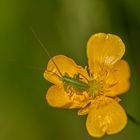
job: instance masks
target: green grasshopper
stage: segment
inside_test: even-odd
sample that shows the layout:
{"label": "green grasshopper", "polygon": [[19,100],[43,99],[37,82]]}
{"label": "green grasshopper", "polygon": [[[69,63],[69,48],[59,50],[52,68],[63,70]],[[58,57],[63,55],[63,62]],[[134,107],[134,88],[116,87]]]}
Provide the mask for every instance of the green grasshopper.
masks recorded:
{"label": "green grasshopper", "polygon": [[[52,58],[51,56],[44,45],[40,40],[37,35],[33,29],[32,27],[31,30],[37,40],[45,52],[56,68],[59,74],[60,75],[57,75],[59,78],[64,84],[64,90],[65,88],[67,92],[67,85],[71,87],[77,91],[88,91],[90,87],[89,84],[90,83],[87,78],[83,75],[79,73],[74,75],[75,76],[71,77],[65,72],[65,74],[62,74],[59,68]],[[87,80],[87,83],[80,80],[80,76],[81,76]]]}

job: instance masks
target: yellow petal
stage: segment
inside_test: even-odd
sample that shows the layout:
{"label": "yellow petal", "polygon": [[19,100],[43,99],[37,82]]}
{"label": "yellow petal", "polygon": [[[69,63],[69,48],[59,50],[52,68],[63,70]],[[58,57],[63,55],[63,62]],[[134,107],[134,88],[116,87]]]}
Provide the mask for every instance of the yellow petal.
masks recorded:
{"label": "yellow petal", "polygon": [[57,75],[56,71],[55,73],[51,71],[45,70],[44,74],[44,78],[50,82],[54,84],[59,86],[62,85],[62,81],[60,79],[59,75]]}
{"label": "yellow petal", "polygon": [[90,110],[91,104],[90,99],[89,102],[88,100],[86,104],[85,102],[85,106],[78,111],[78,115],[84,115],[88,114]]}
{"label": "yellow petal", "polygon": [[50,87],[47,92],[46,97],[48,104],[54,107],[62,108],[66,108],[70,106],[72,104],[67,93],[63,90],[63,87],[61,87],[53,85],[53,86]]}
{"label": "yellow petal", "polygon": [[[54,107],[63,108],[82,108],[80,107],[84,106],[85,102],[89,99],[86,99],[89,97],[85,97],[84,93],[80,95],[78,95],[75,93],[67,93],[65,92],[63,87],[62,86],[58,86],[55,85],[51,86],[48,90],[46,95],[46,99],[49,105]],[[85,94],[87,94],[86,92]]]}
{"label": "yellow petal", "polygon": [[123,55],[125,51],[125,46],[121,39],[117,36],[112,34],[98,33],[96,34],[91,36],[89,40],[88,39],[87,48],[87,53],[89,66],[91,71],[93,72],[96,67],[95,64],[96,63],[102,64],[110,66],[117,62]]}
{"label": "yellow petal", "polygon": [[115,75],[119,80],[120,78],[120,81],[124,80],[128,80],[130,77],[130,70],[129,65],[125,60],[121,60],[117,62],[113,67],[114,73],[115,71]]}
{"label": "yellow petal", "polygon": [[[112,73],[109,74],[115,76],[113,77],[116,84],[113,84],[115,85],[110,87],[108,86],[108,89],[109,91],[105,93],[105,95],[110,96],[114,96],[119,95],[126,92],[126,90],[127,92],[130,86],[130,80],[129,82],[130,74],[130,69],[128,64],[125,60],[121,60],[117,62],[113,67]],[[110,78],[109,80],[108,78],[108,85],[112,85],[111,84],[111,81],[112,81],[114,80]]]}
{"label": "yellow petal", "polygon": [[66,73],[67,74],[71,77],[75,76],[73,75],[80,73],[78,72],[83,73],[87,72],[83,69],[83,68],[79,66],[70,58],[63,55],[56,55],[58,56],[54,56],[48,63],[47,68],[44,73],[44,75],[45,79],[56,85],[61,85],[62,83],[60,79],[60,76],[61,78],[63,74],[63,77]]}
{"label": "yellow petal", "polygon": [[86,124],[87,129],[90,135],[94,137],[101,137],[105,134],[106,134],[110,135],[115,134],[119,132],[126,126],[127,122],[127,117],[125,112],[123,108],[114,100],[110,98],[104,97],[99,97],[101,98],[97,99],[96,100],[93,104],[93,106],[91,110],[88,115],[87,119]]}

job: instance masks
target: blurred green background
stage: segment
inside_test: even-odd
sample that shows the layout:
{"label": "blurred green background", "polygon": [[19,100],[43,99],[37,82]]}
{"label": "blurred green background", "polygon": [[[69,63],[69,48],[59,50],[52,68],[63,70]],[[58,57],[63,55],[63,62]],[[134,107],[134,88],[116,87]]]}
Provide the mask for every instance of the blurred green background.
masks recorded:
{"label": "blurred green background", "polygon": [[[31,32],[29,28],[32,26],[35,30],[42,41],[45,45],[52,56],[59,54],[63,54],[72,58],[80,65],[87,65],[86,48],[87,39],[94,33],[99,32],[113,33],[118,35],[122,38],[126,45],[126,52],[124,57],[129,63],[131,67],[131,88],[127,94],[123,95],[123,101],[122,102],[124,106],[130,114],[140,121],[140,85],[140,44],[140,2],[137,0],[80,0],[0,0],[0,82],[0,140],[91,140],[96,139],[89,136],[85,127],[86,116],[77,116],[77,110],[65,110],[53,108],[48,105],[45,99],[45,95],[47,90],[51,84],[43,78],[43,72],[49,60]],[[127,127],[120,133],[116,135],[103,137],[102,140],[126,140],[140,139],[140,128],[129,120]]]}

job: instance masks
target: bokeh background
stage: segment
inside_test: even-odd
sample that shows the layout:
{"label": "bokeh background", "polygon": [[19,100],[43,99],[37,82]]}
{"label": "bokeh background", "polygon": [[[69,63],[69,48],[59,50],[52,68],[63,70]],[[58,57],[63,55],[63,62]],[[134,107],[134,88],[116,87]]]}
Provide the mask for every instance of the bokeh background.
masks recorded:
{"label": "bokeh background", "polygon": [[[86,44],[89,37],[96,32],[100,32],[113,33],[119,35],[126,44],[126,52],[124,58],[129,62],[131,69],[131,88],[127,94],[123,95],[122,99],[122,103],[126,110],[135,118],[140,121],[140,73],[140,2],[136,0],[79,0],[5,0],[0,0],[0,140],[92,140],[96,139],[89,136],[86,130],[85,125],[86,116],[77,116],[77,110],[66,110],[53,108],[48,105],[45,99],[45,95],[47,90],[51,84],[43,78],[43,73],[49,59],[44,52],[30,30],[31,25],[52,56],[59,54],[63,54],[72,58],[80,65],[87,66],[86,48]],[[129,121],[127,127],[120,133],[116,135],[103,137],[102,140],[126,140],[140,139],[140,127]]]}

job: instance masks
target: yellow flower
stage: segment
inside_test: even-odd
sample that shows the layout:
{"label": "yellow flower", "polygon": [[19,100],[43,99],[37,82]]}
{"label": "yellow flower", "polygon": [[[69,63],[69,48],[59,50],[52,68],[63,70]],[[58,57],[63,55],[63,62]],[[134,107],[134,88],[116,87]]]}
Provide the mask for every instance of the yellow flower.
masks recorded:
{"label": "yellow flower", "polygon": [[[118,36],[110,34],[98,33],[91,36],[87,44],[87,51],[88,61],[89,67],[84,68],[76,64],[72,59],[67,57],[63,55],[58,55],[52,58],[48,63],[47,69],[45,70],[44,77],[49,81],[54,84],[54,85],[49,88],[47,92],[46,97],[47,101],[51,106],[61,108],[79,108],[78,115],[88,115],[87,117],[86,126],[88,131],[91,136],[96,137],[100,137],[106,134],[111,135],[119,132],[126,126],[127,122],[127,118],[126,114],[124,110],[119,103],[120,99],[117,96],[122,94],[128,90],[130,83],[129,84],[130,73],[129,66],[126,61],[121,59],[124,54],[125,50],[125,46],[121,39]],[[74,84],[64,80],[65,76],[66,77],[71,80],[75,80],[74,82],[80,81],[81,82],[74,86]],[[79,84],[83,84],[84,85],[78,88]]]}

